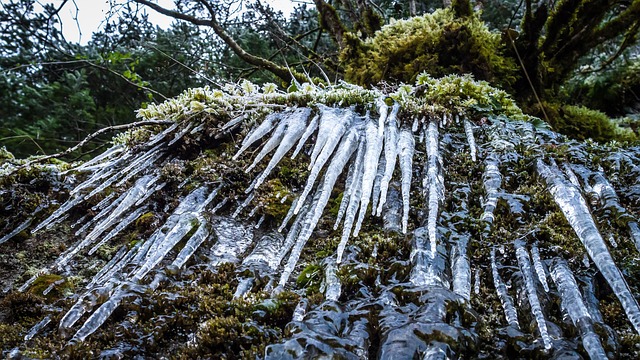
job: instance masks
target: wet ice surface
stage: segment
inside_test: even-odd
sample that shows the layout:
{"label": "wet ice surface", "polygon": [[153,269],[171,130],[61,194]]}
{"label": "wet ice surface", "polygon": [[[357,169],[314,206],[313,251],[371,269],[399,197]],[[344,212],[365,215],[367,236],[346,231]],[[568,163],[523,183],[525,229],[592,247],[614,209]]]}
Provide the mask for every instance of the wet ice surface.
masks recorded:
{"label": "wet ice surface", "polygon": [[[45,272],[71,274],[78,270],[76,259],[95,256],[105,244],[119,244],[108,259],[101,262],[54,328],[73,342],[86,341],[108,321],[123,302],[162,289],[162,273],[188,270],[194,263],[214,271],[224,263],[237,264],[237,284],[233,298],[249,300],[260,290],[275,296],[288,288],[303,296],[291,317],[285,339],[266,348],[265,358],[412,358],[435,359],[473,357],[483,336],[476,327],[480,316],[496,329],[495,344],[481,346],[485,354],[521,346],[530,355],[571,353],[573,347],[593,358],[602,358],[617,343],[594,329],[604,328],[593,272],[597,269],[610,287],[636,331],[640,328],[640,310],[624,274],[604,239],[613,239],[618,248],[640,243],[640,231],[633,191],[626,193],[614,188],[610,173],[630,178],[640,164],[636,156],[625,152],[609,156],[614,170],[593,169],[578,156],[569,162],[540,157],[539,142],[550,137],[527,124],[495,122],[493,129],[472,125],[471,120],[451,121],[459,116],[406,118],[397,102],[388,107],[382,100],[363,111],[341,107],[293,108],[267,115],[243,138],[232,160],[241,161],[250,179],[242,189],[230,189],[224,178],[212,185],[182,180],[174,203],[159,200],[170,188],[159,169],[171,159],[166,147],[199,130],[197,126],[171,127],[153,137],[139,155],[119,145],[74,170],[87,176],[48,217],[22,219],[0,237],[0,243],[10,243],[19,233],[46,231],[66,222],[74,223],[75,241]],[[534,224],[545,221],[543,216],[529,214],[539,196],[548,196],[572,229],[592,268],[586,272],[580,261],[567,263]],[[261,192],[288,156],[303,161],[307,175],[289,195],[290,206],[277,221],[262,213]],[[310,303],[294,280],[314,257],[308,243],[318,246],[319,236],[336,242],[322,258],[314,259],[319,267],[321,302]],[[161,202],[165,213],[143,239],[133,244],[122,244],[123,237],[147,211],[157,211]],[[519,163],[530,164],[526,171],[536,172],[538,188],[531,192],[517,184],[518,175],[508,169]],[[389,255],[387,249],[365,253],[373,233],[406,250],[401,258]],[[51,330],[49,315],[24,334],[25,341]],[[472,160],[467,174],[453,173],[460,153]],[[228,134],[236,131],[246,119],[237,117],[221,129]],[[93,215],[74,215],[90,199]],[[488,319],[473,307],[498,315]],[[27,292],[37,275],[19,289]],[[365,270],[374,272],[373,281],[366,280]],[[608,225],[606,234],[599,226],[601,222]],[[553,301],[562,304],[561,309],[552,308]],[[327,215],[335,207],[335,217]]]}

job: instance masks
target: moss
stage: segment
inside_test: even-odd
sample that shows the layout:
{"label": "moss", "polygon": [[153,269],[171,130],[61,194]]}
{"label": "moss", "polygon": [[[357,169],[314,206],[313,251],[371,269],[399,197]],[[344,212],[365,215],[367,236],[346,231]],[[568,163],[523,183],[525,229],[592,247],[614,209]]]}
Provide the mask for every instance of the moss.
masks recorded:
{"label": "moss", "polygon": [[395,22],[382,28],[374,37],[360,43],[357,39],[349,39],[348,45],[341,54],[341,58],[345,64],[345,80],[365,86],[376,84],[384,80],[413,83],[419,73],[426,72],[437,77],[452,74],[473,73],[477,78],[505,86],[514,83],[517,68],[512,60],[504,56],[499,34],[490,32],[477,15],[456,17],[453,9],[438,9],[434,13]]}
{"label": "moss", "polygon": [[[73,290],[74,286],[71,282],[59,275],[55,274],[46,274],[38,277],[33,283],[29,289],[29,292],[37,296],[44,296],[48,301],[59,298],[59,297],[68,292]],[[52,287],[46,295],[42,293],[50,288],[50,286]]]}
{"label": "moss", "polygon": [[0,301],[0,309],[5,309],[5,321],[8,323],[14,323],[27,324],[31,325],[37,321],[41,320],[40,318],[43,314],[42,307],[45,302],[43,297],[30,292],[25,293],[13,292]]}
{"label": "moss", "polygon": [[308,265],[303,269],[299,275],[296,280],[296,285],[300,288],[306,288],[307,294],[318,292],[323,278],[323,270],[321,266],[316,263]]}
{"label": "moss", "polygon": [[283,185],[280,179],[276,178],[268,181],[259,187],[257,191],[259,195],[258,196],[259,201],[263,206],[264,213],[273,217],[279,221],[282,221],[290,208],[292,201],[291,191]]}
{"label": "moss", "polygon": [[639,140],[638,136],[630,129],[620,127],[605,114],[599,111],[580,106],[564,105],[549,103],[544,103],[545,111],[554,130],[568,136],[579,140],[592,139],[598,142],[606,142],[614,140],[619,141],[635,141]]}
{"label": "moss", "polygon": [[136,218],[135,225],[136,227],[142,229],[146,229],[150,227],[155,221],[156,223],[156,216],[154,212],[148,212],[141,215],[137,220]]}

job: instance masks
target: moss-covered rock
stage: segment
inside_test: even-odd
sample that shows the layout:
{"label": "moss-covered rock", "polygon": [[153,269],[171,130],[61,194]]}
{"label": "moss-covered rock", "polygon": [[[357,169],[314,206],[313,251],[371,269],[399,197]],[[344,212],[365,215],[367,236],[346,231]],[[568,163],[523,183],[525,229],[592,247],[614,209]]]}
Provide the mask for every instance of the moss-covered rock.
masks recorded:
{"label": "moss-covered rock", "polygon": [[476,78],[507,87],[514,82],[517,69],[513,60],[502,55],[502,47],[499,34],[490,32],[482,20],[476,15],[457,17],[451,8],[437,10],[432,13],[406,20],[400,20],[385,26],[372,37],[363,42],[356,38],[349,39],[349,46],[343,50],[341,57],[345,65],[345,77],[348,81],[362,85],[374,85],[383,80],[412,83],[420,73],[425,72],[436,77],[452,74],[472,73]]}

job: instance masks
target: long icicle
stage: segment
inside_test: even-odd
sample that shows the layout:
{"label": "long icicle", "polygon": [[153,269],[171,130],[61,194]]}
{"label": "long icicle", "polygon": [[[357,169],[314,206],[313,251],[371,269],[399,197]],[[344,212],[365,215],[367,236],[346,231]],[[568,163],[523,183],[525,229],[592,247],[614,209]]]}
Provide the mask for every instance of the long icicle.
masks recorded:
{"label": "long icicle", "polygon": [[398,151],[399,155],[402,180],[402,194],[403,206],[402,231],[405,235],[407,233],[409,213],[410,203],[410,192],[413,168],[413,159],[415,143],[413,135],[409,129],[404,129],[400,132],[398,144]]}
{"label": "long icicle", "polygon": [[[323,183],[321,188],[317,189],[313,201],[302,225],[296,244],[292,250],[288,261],[283,271],[279,282],[279,286],[284,286],[292,272],[304,246],[315,228],[329,199],[331,192],[338,177],[351,156],[358,146],[359,138],[359,130],[354,125],[344,137],[337,150],[336,153],[326,171]],[[299,200],[298,205],[301,207]]]}
{"label": "long icicle", "polygon": [[517,259],[524,282],[526,291],[530,306],[538,327],[545,348],[549,350],[552,346],[551,338],[548,332],[546,322],[538,296],[531,267],[531,261],[528,253],[522,241],[516,240],[514,244]]}
{"label": "long icicle", "polygon": [[341,263],[343,253],[351,233],[356,213],[357,212],[362,190],[360,186],[363,176],[363,165],[365,151],[364,150],[364,143],[360,142],[356,156],[354,167],[354,187],[351,189],[350,194],[349,202],[345,212],[345,219],[340,242],[337,249],[336,263]]}
{"label": "long icicle", "polygon": [[[331,114],[331,120],[326,119],[324,113],[321,119],[321,127],[319,131],[319,135],[323,131],[322,124],[330,123],[326,134],[322,135],[328,137],[319,154],[313,163],[311,170],[307,178],[307,182],[294,211],[294,215],[298,213],[303,205],[308,195],[311,191],[324,165],[329,159],[340,142],[343,136],[347,132],[348,126],[352,123],[355,116],[354,112],[350,109],[342,110],[339,115]],[[315,145],[319,148],[318,143]]]}
{"label": "long icicle", "polygon": [[565,179],[557,168],[550,167],[538,158],[537,165],[537,172],[545,179],[548,188],[558,206],[586,249],[589,255],[620,301],[629,319],[636,331],[640,333],[640,308],[634,296],[631,292],[623,276],[614,261],[606,246],[605,242],[597,228],[585,200],[580,193],[579,189]]}
{"label": "long icicle", "polygon": [[495,253],[495,249],[491,249],[491,263],[493,279],[497,294],[500,299],[503,308],[505,313],[505,317],[508,324],[516,328],[516,329],[520,329],[516,310],[511,297],[507,292],[507,288],[499,274],[496,259]]}
{"label": "long icicle", "polygon": [[593,329],[593,321],[585,304],[579,290],[575,279],[571,271],[565,261],[560,259],[554,259],[551,266],[551,275],[557,287],[562,303],[563,308],[566,310],[574,325],[578,330],[582,338],[583,347],[591,359],[607,359],[608,357],[602,346],[600,339]]}
{"label": "long icicle", "polygon": [[362,195],[360,201],[360,208],[354,231],[354,236],[358,236],[362,223],[364,219],[371,195],[374,190],[374,183],[378,168],[383,147],[383,132],[384,122],[387,116],[386,105],[383,101],[380,110],[380,118],[377,126],[373,121],[368,121],[365,129],[366,143],[366,151],[364,157],[364,165],[362,183]]}
{"label": "long icicle", "polygon": [[399,104],[395,103],[387,119],[384,131],[384,144],[385,164],[385,168],[383,176],[381,180],[380,195],[376,212],[376,216],[381,216],[383,206],[386,201],[386,198],[388,187],[394,172],[397,158],[397,131],[398,133],[397,124],[397,114],[399,110]]}
{"label": "long icicle", "polygon": [[431,247],[431,253],[435,256],[437,245],[437,236],[436,236],[439,205],[444,196],[444,180],[441,172],[442,162],[439,150],[439,138],[438,123],[433,120],[429,122],[427,130],[427,165],[426,174],[423,180],[423,190],[426,194],[425,198],[428,199],[428,211],[427,226]]}

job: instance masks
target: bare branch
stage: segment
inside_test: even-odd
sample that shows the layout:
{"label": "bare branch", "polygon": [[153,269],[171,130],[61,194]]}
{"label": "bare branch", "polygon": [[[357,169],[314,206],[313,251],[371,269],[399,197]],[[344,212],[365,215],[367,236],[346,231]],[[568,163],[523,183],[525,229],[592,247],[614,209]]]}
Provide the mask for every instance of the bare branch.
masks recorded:
{"label": "bare branch", "polygon": [[266,59],[251,54],[246,51],[234,40],[217,20],[215,15],[215,10],[210,3],[204,0],[197,1],[206,7],[211,19],[201,19],[173,10],[165,8],[155,3],[145,0],[132,0],[142,5],[147,6],[160,13],[180,20],[187,21],[195,25],[211,27],[214,31],[236,55],[249,64],[266,70],[272,73],[287,82],[291,82],[294,76],[299,80],[304,81],[304,76],[295,73],[286,68]]}
{"label": "bare branch", "polygon": [[16,172],[29,167],[35,164],[41,163],[54,158],[59,158],[69,154],[79,149],[95,138],[107,132],[125,130],[150,125],[166,125],[176,123],[171,120],[145,120],[132,123],[112,126],[101,129],[89,135],[83,140],[74,146],[69,148],[64,151],[50,155],[42,156],[27,162],[24,164],[17,167],[4,176],[10,176]]}

